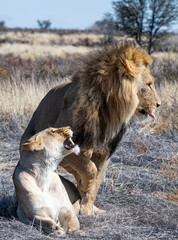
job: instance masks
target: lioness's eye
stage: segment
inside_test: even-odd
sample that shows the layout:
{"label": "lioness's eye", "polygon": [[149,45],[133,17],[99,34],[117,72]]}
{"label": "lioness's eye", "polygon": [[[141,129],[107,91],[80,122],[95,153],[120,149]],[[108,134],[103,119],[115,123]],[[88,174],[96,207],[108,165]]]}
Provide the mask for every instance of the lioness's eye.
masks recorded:
{"label": "lioness's eye", "polygon": [[56,131],[53,129],[50,131],[53,133]]}
{"label": "lioness's eye", "polygon": [[153,84],[149,83],[147,84],[150,89],[152,89],[152,85]]}

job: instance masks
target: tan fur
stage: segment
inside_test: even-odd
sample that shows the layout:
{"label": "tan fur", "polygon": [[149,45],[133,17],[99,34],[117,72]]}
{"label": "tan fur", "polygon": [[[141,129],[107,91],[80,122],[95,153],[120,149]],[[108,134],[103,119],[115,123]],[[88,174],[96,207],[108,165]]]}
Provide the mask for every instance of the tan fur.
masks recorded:
{"label": "tan fur", "polygon": [[[64,156],[73,153],[79,153],[79,147],[75,146],[70,138],[72,137],[72,131],[67,127],[62,128],[49,128],[42,131],[30,138],[27,142],[22,145],[23,153],[15,170],[13,176],[18,205],[18,209],[17,212],[19,220],[25,223],[32,221],[36,224],[41,225],[44,231],[49,235],[51,232],[63,234],[67,231],[69,232],[74,231],[79,229],[79,223],[73,207],[69,199],[66,191],[59,177],[55,171]],[[68,144],[72,144],[69,149],[65,149],[64,145],[69,137]],[[59,221],[60,225],[57,222]]]}
{"label": "tan fur", "polygon": [[[154,80],[149,70],[148,65],[152,63],[152,59],[135,43],[128,41],[124,41],[117,46],[100,51],[95,52],[85,58],[81,63],[77,64],[78,69],[72,78],[72,82],[58,86],[50,91],[41,102],[34,114],[21,140],[21,144],[30,136],[34,133],[38,132],[50,125],[57,127],[69,125],[73,128],[75,140],[81,148],[81,152],[79,156],[72,154],[64,158],[60,165],[75,176],[82,199],[81,213],[85,213],[91,215],[100,212],[93,204],[111,155],[115,149],[125,130],[126,125],[134,114],[139,115],[143,113],[151,115],[156,108],[159,100],[154,87]],[[152,89],[148,86],[152,82]]]}

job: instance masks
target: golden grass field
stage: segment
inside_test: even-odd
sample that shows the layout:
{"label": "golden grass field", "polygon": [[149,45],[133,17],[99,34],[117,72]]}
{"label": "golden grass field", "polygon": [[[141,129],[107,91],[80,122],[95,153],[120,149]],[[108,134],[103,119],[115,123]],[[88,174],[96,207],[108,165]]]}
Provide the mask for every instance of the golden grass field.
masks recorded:
{"label": "golden grass field", "polygon": [[[111,162],[96,201],[110,213],[100,217],[90,218],[80,217],[81,225],[86,233],[86,238],[77,235],[69,236],[63,239],[99,239],[176,239],[177,229],[175,225],[178,202],[177,180],[178,176],[178,161],[176,143],[178,131],[178,52],[167,51],[169,52],[154,52],[152,56],[154,60],[151,70],[156,81],[156,87],[162,102],[161,106],[157,112],[157,118],[154,122],[152,118],[132,124]],[[80,32],[62,34],[57,32],[11,31],[0,33],[0,154],[0,194],[6,197],[13,193],[13,188],[11,178],[14,167],[17,163],[19,156],[18,149],[20,138],[31,116],[41,100],[52,87],[70,78],[72,70],[75,66],[75,58],[79,58],[96,48],[101,47],[104,36],[100,34]],[[38,231],[34,230],[30,232],[31,238],[26,235],[23,230],[30,231],[28,227],[21,225],[15,219],[11,222],[3,218],[0,234],[6,239],[26,239],[44,239],[55,239],[42,235],[38,235]],[[114,40],[118,41],[124,38],[116,36]],[[8,228],[13,229],[12,237]],[[145,208],[145,215],[141,211]]]}
{"label": "golden grass field", "polygon": [[[6,40],[7,42],[2,45],[0,49],[0,55],[6,55],[10,53],[15,56],[19,56],[23,58],[27,58],[34,59],[41,57],[48,57],[49,55],[53,57],[60,57],[65,58],[67,54],[71,54],[80,55],[85,54],[91,49],[86,46],[81,45],[96,45],[102,42],[103,35],[99,34],[89,33],[77,33],[62,35],[56,33],[34,32],[6,32],[0,35],[0,41]],[[122,38],[115,37],[115,40],[118,40]]]}
{"label": "golden grass field", "polygon": [[[47,75],[40,81],[36,82],[35,77],[36,77],[32,68],[30,79],[28,82],[23,75],[23,67],[19,70],[17,66],[15,70],[10,61],[11,57],[9,57],[5,63],[3,61],[3,56],[11,56],[13,60],[13,66],[15,61],[18,62],[18,58],[23,59],[20,61],[26,60],[27,64],[26,68],[28,68],[28,60],[34,62],[38,59],[58,58],[65,59],[69,56],[72,58],[79,57],[88,52],[92,51],[92,47],[80,46],[81,42],[87,38],[92,46],[102,41],[102,35],[97,35],[93,33],[78,33],[62,35],[57,33],[33,32],[35,33],[19,31],[15,32],[5,32],[0,34],[0,41],[7,40],[0,46],[0,55],[2,56],[1,65],[5,65],[12,73],[10,79],[6,79],[6,81],[1,81],[0,97],[1,107],[1,116],[7,116],[13,113],[14,116],[23,114],[23,116],[29,113],[30,117],[40,100],[49,89],[57,84],[57,82],[65,80],[63,79],[56,79],[50,82],[46,79]],[[166,115],[166,110],[173,109],[177,106],[178,97],[177,90],[178,89],[177,76],[173,75],[168,79],[169,75],[168,71],[164,77],[165,64],[168,63],[168,67],[177,68],[178,64],[178,52],[157,52],[152,55],[158,64],[154,64],[154,72],[159,71],[155,74],[160,74],[159,81],[161,83],[157,89],[162,100],[164,107],[158,115],[159,129],[164,128],[164,130],[175,128],[177,128],[177,113],[173,111]],[[0,76],[3,80],[3,73],[0,68]],[[124,38],[115,37],[115,39],[120,40]],[[7,95],[10,102],[6,103]],[[6,84],[10,87],[5,88],[4,84]],[[53,66],[53,71],[56,71],[55,66]],[[151,130],[159,130],[158,127]],[[51,71],[51,69],[46,69],[46,71]],[[21,62],[15,64],[21,64]],[[28,90],[28,96],[26,93]],[[149,125],[153,126],[154,124]],[[176,72],[177,75],[178,70]]]}

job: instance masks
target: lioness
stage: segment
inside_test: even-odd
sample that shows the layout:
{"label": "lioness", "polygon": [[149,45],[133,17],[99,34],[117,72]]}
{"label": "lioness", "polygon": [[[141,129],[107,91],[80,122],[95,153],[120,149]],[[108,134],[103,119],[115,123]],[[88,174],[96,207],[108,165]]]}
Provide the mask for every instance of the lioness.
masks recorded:
{"label": "lioness", "polygon": [[[18,205],[17,214],[20,221],[27,223],[33,221],[37,224],[41,224],[43,230],[48,234],[52,232],[61,233],[74,231],[79,229],[79,222],[65,189],[58,175],[55,171],[58,165],[62,160],[64,156],[72,153],[77,154],[79,153],[79,147],[72,142],[72,130],[68,127],[64,127],[62,128],[48,128],[36,134],[25,143],[22,145],[23,153],[15,169],[13,176]],[[60,226],[58,223],[59,220]]]}
{"label": "lioness", "polygon": [[60,127],[66,125],[70,125],[74,131],[75,142],[80,146],[81,152],[79,156],[72,154],[65,157],[61,164],[65,169],[74,175],[77,181],[77,185],[82,197],[82,203],[80,211],[82,213],[91,215],[96,213],[103,212],[96,208],[93,204],[111,155],[115,150],[125,131],[128,123],[133,115],[148,115],[155,118],[155,110],[160,105],[160,101],[154,86],[154,79],[148,67],[152,62],[151,57],[141,49],[138,45],[131,41],[123,41],[116,46],[95,52],[85,58],[77,67],[78,68],[72,77],[72,81],[58,86],[49,91],[41,102],[31,118],[30,122],[21,139],[21,145],[34,134],[44,129],[48,126]]}

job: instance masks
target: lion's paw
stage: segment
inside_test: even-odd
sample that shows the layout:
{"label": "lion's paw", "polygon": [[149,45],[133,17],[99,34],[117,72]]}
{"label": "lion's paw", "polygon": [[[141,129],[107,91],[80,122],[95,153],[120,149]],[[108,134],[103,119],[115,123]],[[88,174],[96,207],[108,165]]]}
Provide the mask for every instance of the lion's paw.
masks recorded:
{"label": "lion's paw", "polygon": [[81,205],[80,210],[80,214],[82,214],[86,215],[91,216],[99,214],[101,214],[105,213],[105,210],[102,210],[93,205],[92,206],[86,205],[82,204],[84,205]]}
{"label": "lion's paw", "polygon": [[105,213],[106,211],[98,208],[94,205],[93,204],[93,209],[94,215],[101,214]]}

